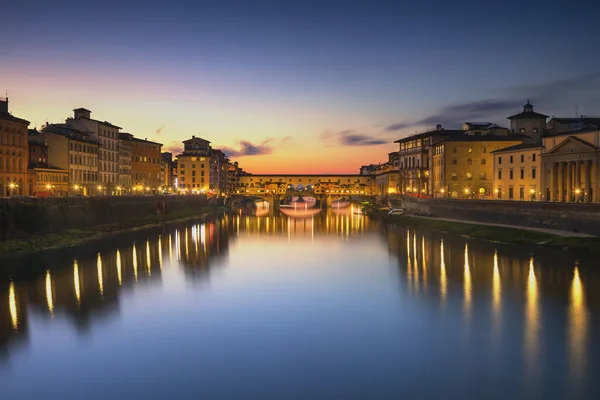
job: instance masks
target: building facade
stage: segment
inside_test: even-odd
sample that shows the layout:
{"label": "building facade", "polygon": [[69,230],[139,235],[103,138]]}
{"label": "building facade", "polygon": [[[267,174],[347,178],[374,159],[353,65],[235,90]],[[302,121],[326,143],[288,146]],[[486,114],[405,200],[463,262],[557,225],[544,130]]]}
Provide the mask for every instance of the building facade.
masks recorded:
{"label": "building facade", "polygon": [[435,129],[413,135],[397,140],[393,143],[399,143],[398,158],[398,164],[399,178],[397,191],[401,194],[424,195],[432,195],[432,182],[430,177],[431,159],[432,161],[431,146],[444,138],[448,137],[457,132],[463,132],[456,130],[445,130],[441,125],[437,125]]}
{"label": "building facade", "polygon": [[183,192],[193,193],[194,192],[208,193],[210,189],[211,177],[210,178],[211,166],[211,160],[212,150],[209,141],[198,137],[192,136],[192,138],[183,142],[184,146],[184,152],[177,156],[177,189]]}
{"label": "building facade", "polygon": [[209,192],[210,192],[219,197],[228,195],[229,179],[228,173],[229,165],[229,161],[226,155],[221,150],[212,149],[211,153],[210,184]]}
{"label": "building facade", "polygon": [[497,199],[506,200],[533,201],[544,201],[545,197],[540,184],[542,175],[541,164],[542,142],[535,143],[525,143],[493,151],[494,159],[494,194]]}
{"label": "building facade", "polygon": [[104,189],[99,181],[99,164],[98,159],[100,147],[99,143],[88,134],[72,128],[65,124],[48,124],[42,129],[41,134],[35,137],[30,136],[30,140],[46,144],[48,148],[48,164],[67,171],[69,175],[69,194],[78,195],[95,195],[104,194]]}
{"label": "building facade", "polygon": [[0,99],[0,197],[5,197],[29,194],[30,178],[27,173],[28,155],[28,131],[29,121],[15,117],[9,113],[8,102],[8,98],[4,99]]}
{"label": "building facade", "polygon": [[176,164],[173,159],[173,156],[171,152],[162,152],[161,155],[162,166],[161,169],[163,184],[165,188],[172,189],[176,188],[174,170]]}
{"label": "building facade", "polygon": [[131,148],[131,162],[132,184],[137,191],[146,192],[155,192],[161,189],[164,183],[161,180],[161,154],[162,144],[142,139],[135,138],[133,135],[129,135],[127,139]]}
{"label": "building facade", "polygon": [[478,135],[470,135],[464,131],[460,131],[440,141],[432,147],[432,166],[431,177],[433,196],[443,198],[492,198],[494,182],[494,157],[492,152],[504,148],[517,145],[522,143],[522,138],[510,136]]}
{"label": "building facade", "polygon": [[582,129],[544,137],[542,141],[543,145],[541,158],[543,171],[542,191],[548,201],[567,202],[582,202],[587,203],[600,201],[600,127],[589,123],[588,126]]}
{"label": "building facade", "polygon": [[546,121],[549,116],[535,112],[533,105],[528,101],[523,107],[523,112],[507,117],[510,121],[510,128],[511,134],[518,134],[527,136],[526,141],[529,142],[540,142],[542,136],[546,131]]}
{"label": "building facade", "polygon": [[91,119],[91,111],[83,108],[74,109],[74,118],[70,118],[65,121],[67,125],[82,132],[89,133],[91,138],[97,141],[100,145],[100,151],[98,155],[99,167],[99,183],[100,191],[107,195],[113,195],[117,194],[117,186],[119,186],[119,131],[121,128],[106,121],[102,121]]}
{"label": "building facade", "polygon": [[46,144],[36,140],[41,133],[35,130],[30,130],[28,134],[31,139],[29,142],[29,159],[28,167],[30,179],[28,191],[30,195],[41,197],[62,197],[69,195],[69,174],[67,170],[48,164],[48,154],[49,148]]}
{"label": "building facade", "polygon": [[130,138],[133,135],[126,133],[119,133],[119,175],[118,184],[119,182],[118,192],[122,193],[130,193],[133,187],[132,170],[132,152]]}

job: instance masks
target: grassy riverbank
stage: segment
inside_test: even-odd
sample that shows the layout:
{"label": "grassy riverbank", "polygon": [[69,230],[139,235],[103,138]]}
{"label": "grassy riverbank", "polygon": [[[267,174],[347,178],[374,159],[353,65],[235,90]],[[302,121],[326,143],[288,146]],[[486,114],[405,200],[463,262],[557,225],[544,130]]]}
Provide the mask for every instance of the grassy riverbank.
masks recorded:
{"label": "grassy riverbank", "polygon": [[463,236],[471,238],[504,243],[524,245],[536,245],[556,249],[567,250],[592,254],[600,254],[600,238],[596,237],[573,237],[561,236],[549,233],[515,228],[511,228],[455,222],[424,218],[419,218],[397,215],[383,217],[388,222],[405,226],[436,231]]}
{"label": "grassy riverbank", "polygon": [[168,223],[181,222],[192,219],[197,219],[220,214],[226,210],[223,206],[205,206],[199,208],[182,210],[167,214],[159,215],[152,215],[120,222],[78,229],[72,229],[50,234],[36,236],[26,239],[0,242],[0,256],[15,255],[51,249],[76,246],[95,240],[122,233],[159,226]]}

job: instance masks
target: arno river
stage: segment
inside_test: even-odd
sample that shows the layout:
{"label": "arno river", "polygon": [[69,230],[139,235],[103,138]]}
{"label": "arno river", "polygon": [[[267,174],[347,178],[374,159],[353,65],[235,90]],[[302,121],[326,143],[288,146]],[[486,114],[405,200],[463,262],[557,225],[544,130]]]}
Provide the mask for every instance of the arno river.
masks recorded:
{"label": "arno river", "polygon": [[92,398],[119,399],[146,398],[264,399],[535,398],[600,398],[600,326],[600,263],[571,253],[502,245],[393,226],[384,226],[357,214],[343,213],[316,214],[303,218],[280,214],[259,216],[231,215],[203,223],[192,223],[129,234],[78,248],[2,262],[0,273],[0,399]]}

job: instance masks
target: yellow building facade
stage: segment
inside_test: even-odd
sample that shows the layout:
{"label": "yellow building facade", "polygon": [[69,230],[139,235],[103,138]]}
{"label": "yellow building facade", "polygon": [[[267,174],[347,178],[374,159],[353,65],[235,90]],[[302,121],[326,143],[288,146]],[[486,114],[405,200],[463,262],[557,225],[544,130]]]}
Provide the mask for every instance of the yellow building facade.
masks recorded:
{"label": "yellow building facade", "polygon": [[542,175],[541,166],[542,143],[526,143],[501,149],[493,152],[494,160],[494,195],[496,199],[503,200],[530,201],[541,201],[546,200],[540,184]]}
{"label": "yellow building facade", "polygon": [[176,184],[178,191],[186,193],[206,193],[210,190],[211,152],[210,142],[204,139],[198,137],[192,136],[192,138],[183,142],[184,146],[184,152],[177,156],[177,173]]}
{"label": "yellow building facade", "polygon": [[28,121],[15,117],[8,112],[8,99],[0,99],[0,197],[22,195],[29,195],[29,177],[27,172],[28,156]]}
{"label": "yellow building facade", "polygon": [[484,135],[474,136],[462,132],[451,136],[432,146],[431,152],[432,156],[431,177],[433,197],[442,198],[479,198],[483,199],[492,198],[494,186],[494,156],[491,152],[523,143],[521,139],[507,135],[503,136]]}

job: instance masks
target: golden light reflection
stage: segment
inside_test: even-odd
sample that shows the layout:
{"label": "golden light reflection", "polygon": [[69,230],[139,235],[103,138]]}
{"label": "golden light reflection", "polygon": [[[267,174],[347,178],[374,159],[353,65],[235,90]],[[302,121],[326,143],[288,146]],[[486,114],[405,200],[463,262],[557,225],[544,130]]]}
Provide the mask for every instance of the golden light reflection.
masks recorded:
{"label": "golden light reflection", "polygon": [[585,302],[584,289],[581,281],[578,267],[576,266],[574,270],[574,275],[571,286],[569,317],[569,364],[571,383],[573,387],[581,387],[580,382],[585,372],[588,323],[588,316]]}
{"label": "golden light reflection", "polygon": [[172,243],[172,234],[169,234],[169,241],[168,245],[169,249],[169,259],[170,265],[172,268],[173,264],[173,260]]}
{"label": "golden light reflection", "polygon": [[410,236],[410,232],[408,229],[406,232],[406,236],[407,264],[407,280],[410,288],[412,285],[412,264],[411,255]]}
{"label": "golden light reflection", "polygon": [[51,275],[49,270],[47,270],[46,277],[45,285],[46,291],[46,297],[48,309],[51,315],[53,316],[54,314],[54,303],[53,299],[52,286]]}
{"label": "golden light reflection", "polygon": [[17,305],[16,300],[16,296],[14,282],[11,281],[9,287],[9,312],[10,310],[12,329],[17,330],[19,326],[18,313]]}
{"label": "golden light reflection", "polygon": [[188,227],[187,229],[186,227],[184,236],[185,254],[186,260],[189,260],[189,255],[188,238]]}
{"label": "golden light reflection", "polygon": [[78,306],[79,305],[81,301],[80,280],[79,269],[77,260],[74,260],[73,273],[73,281],[75,294],[77,302]]}
{"label": "golden light reflection", "polygon": [[538,371],[539,339],[538,335],[540,327],[539,304],[539,297],[537,280],[534,269],[534,259],[530,257],[526,296],[527,296],[525,330],[525,340],[524,349],[528,372],[531,376]]}
{"label": "golden light reflection", "polygon": [[149,242],[147,239],[146,246],[146,261],[148,276],[151,276],[151,255]]}
{"label": "golden light reflection", "polygon": [[103,268],[102,261],[100,253],[98,253],[97,260],[97,270],[98,282],[100,294],[102,297],[103,293]]}
{"label": "golden light reflection", "polygon": [[423,287],[425,291],[427,288],[427,259],[425,247],[425,238],[426,237],[422,236],[422,255],[423,275]]}
{"label": "golden light reflection", "polygon": [[418,293],[419,286],[420,284],[419,275],[419,266],[418,261],[416,232],[417,231],[413,232],[413,263],[414,285],[415,289]]}
{"label": "golden light reflection", "polygon": [[134,278],[137,283],[138,279],[138,271],[137,252],[136,247],[134,242],[132,252],[132,258],[134,274]]}
{"label": "golden light reflection", "polygon": [[499,269],[497,249],[494,254],[493,280],[493,294],[492,292],[493,298],[493,310],[495,315],[499,315],[501,304],[501,285]]}
{"label": "golden light reflection", "polygon": [[472,285],[470,269],[469,261],[468,244],[469,243],[465,244],[464,257],[464,307],[465,313],[468,317],[470,316],[472,297]]}
{"label": "golden light reflection", "polygon": [[158,240],[158,257],[159,267],[162,271],[162,239],[161,235],[159,235]]}
{"label": "golden light reflection", "polygon": [[180,240],[180,235],[178,231],[176,229],[175,234],[175,245],[177,257],[177,260],[181,260],[181,254],[180,247],[181,249]]}
{"label": "golden light reflection", "polygon": [[447,295],[447,281],[445,261],[444,254],[444,243],[442,238],[440,248],[441,259],[440,270],[440,294],[443,302],[445,303]]}
{"label": "golden light reflection", "polygon": [[122,260],[121,256],[120,251],[121,250],[117,249],[116,254],[116,260],[117,274],[118,282],[119,286],[122,285]]}

